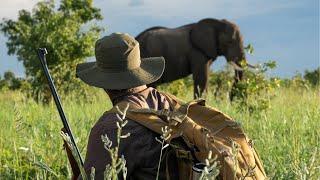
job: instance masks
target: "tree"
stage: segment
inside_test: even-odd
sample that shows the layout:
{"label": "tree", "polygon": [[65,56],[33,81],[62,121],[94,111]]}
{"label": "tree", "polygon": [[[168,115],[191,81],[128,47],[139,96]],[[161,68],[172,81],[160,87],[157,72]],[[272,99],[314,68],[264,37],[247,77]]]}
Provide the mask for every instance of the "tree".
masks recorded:
{"label": "tree", "polygon": [[4,74],[4,80],[9,81],[13,81],[11,80],[15,79],[15,74],[11,71],[6,71]]}
{"label": "tree", "polygon": [[0,74],[0,90],[2,90],[6,85],[4,79],[3,80]]}
{"label": "tree", "polygon": [[15,79],[15,75],[14,73],[10,71],[7,71],[4,73],[3,80],[0,76],[0,89],[7,89],[11,86],[13,78],[14,79]]}
{"label": "tree", "polygon": [[59,7],[56,9],[54,0],[39,2],[31,12],[24,10],[19,10],[19,15],[17,20],[3,19],[0,25],[0,29],[8,39],[7,44],[9,55],[17,55],[19,61],[22,61],[26,71],[26,76],[35,91],[34,95],[38,96],[41,91],[48,95],[48,87],[45,79],[41,71],[41,67],[35,50],[40,47],[46,47],[49,53],[47,57],[47,62],[57,86],[68,92],[69,90],[78,89],[80,85],[79,81],[75,77],[75,65],[86,60],[85,59],[93,55],[93,49],[94,43],[103,29],[93,22],[103,19],[98,8],[93,7],[93,0],[61,0]]}
{"label": "tree", "polygon": [[310,84],[314,86],[318,86],[320,83],[320,67],[318,67],[318,68],[312,71],[306,70],[304,75],[304,79],[306,79]]}
{"label": "tree", "polygon": [[0,89],[7,88],[5,89],[15,90],[20,88],[22,84],[22,82],[25,80],[22,78],[16,78],[15,74],[11,71],[6,71],[4,74],[4,78],[3,80],[0,76]]}

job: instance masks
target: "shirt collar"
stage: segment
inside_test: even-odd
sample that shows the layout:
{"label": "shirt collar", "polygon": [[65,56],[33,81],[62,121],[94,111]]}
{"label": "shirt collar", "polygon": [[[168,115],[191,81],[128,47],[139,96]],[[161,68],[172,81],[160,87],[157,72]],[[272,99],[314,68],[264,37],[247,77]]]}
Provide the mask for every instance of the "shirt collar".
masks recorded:
{"label": "shirt collar", "polygon": [[138,94],[148,88],[147,87],[146,85],[141,85],[143,86],[140,86],[128,89],[122,90],[106,90],[111,100],[113,105],[115,105],[119,102],[125,97],[129,95],[136,94]]}

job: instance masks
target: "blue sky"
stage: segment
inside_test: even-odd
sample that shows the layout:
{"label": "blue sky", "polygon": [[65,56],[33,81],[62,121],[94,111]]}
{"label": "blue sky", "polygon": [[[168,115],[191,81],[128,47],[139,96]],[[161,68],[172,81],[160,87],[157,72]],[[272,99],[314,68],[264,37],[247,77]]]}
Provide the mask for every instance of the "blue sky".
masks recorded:
{"label": "blue sky", "polygon": [[[277,60],[278,68],[272,72],[272,75],[284,77],[289,77],[293,75],[297,72],[302,72],[306,69],[314,69],[319,66],[319,0],[270,0],[268,1],[258,0],[153,0],[95,0],[95,6],[100,8],[105,19],[99,24],[107,28],[103,36],[115,32],[127,32],[132,35],[136,35],[143,30],[152,26],[159,26],[176,27],[197,21],[203,18],[209,18],[228,19],[238,24],[245,40],[245,44],[251,43],[255,49],[254,55],[247,55],[247,59],[251,64],[260,63],[269,60]],[[0,33],[0,75],[7,70],[12,70],[19,76],[23,76],[24,72],[22,64],[16,60],[16,56],[8,56],[5,44],[6,38]],[[0,10],[0,18],[6,17],[15,19],[19,9],[25,8],[30,10],[37,0],[11,0],[2,3]],[[213,71],[225,66],[226,62],[224,58],[220,57],[212,66]]]}

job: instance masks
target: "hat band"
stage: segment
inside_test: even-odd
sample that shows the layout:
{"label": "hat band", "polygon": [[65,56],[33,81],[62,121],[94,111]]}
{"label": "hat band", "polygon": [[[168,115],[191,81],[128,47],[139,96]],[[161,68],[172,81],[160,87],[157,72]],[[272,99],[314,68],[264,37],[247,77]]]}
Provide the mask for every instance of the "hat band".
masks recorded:
{"label": "hat band", "polygon": [[105,62],[106,61],[98,61],[96,62],[98,67],[101,69],[105,70],[118,71],[123,71],[135,69],[139,67],[140,67],[141,62],[140,55],[139,44],[137,43],[133,49],[128,53],[127,57],[122,58],[118,58],[117,60]]}

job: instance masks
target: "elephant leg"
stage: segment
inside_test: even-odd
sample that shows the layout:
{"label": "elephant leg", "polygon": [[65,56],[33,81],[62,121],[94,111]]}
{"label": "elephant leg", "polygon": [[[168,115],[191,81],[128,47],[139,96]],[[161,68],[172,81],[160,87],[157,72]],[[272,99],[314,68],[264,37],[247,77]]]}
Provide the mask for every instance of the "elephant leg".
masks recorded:
{"label": "elephant leg", "polygon": [[211,61],[207,59],[209,58],[200,52],[195,50],[191,53],[190,57],[191,67],[192,72],[193,76],[194,84],[194,98],[200,98],[207,89],[208,84],[209,68],[211,63]]}

